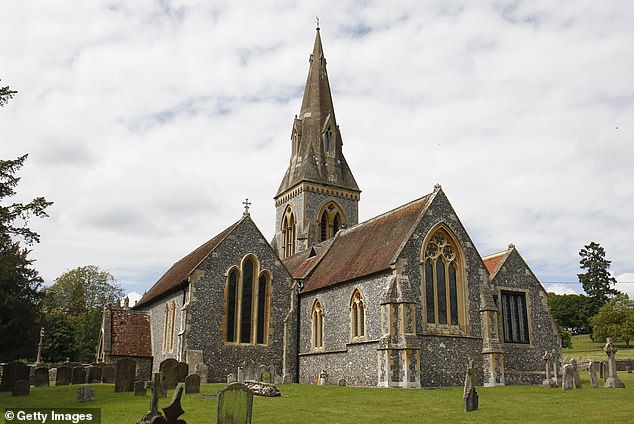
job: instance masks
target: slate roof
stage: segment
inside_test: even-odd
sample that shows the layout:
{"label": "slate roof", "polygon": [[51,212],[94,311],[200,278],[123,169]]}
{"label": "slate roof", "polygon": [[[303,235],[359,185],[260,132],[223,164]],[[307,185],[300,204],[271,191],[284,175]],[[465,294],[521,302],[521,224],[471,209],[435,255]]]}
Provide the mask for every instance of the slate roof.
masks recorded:
{"label": "slate roof", "polygon": [[128,310],[113,310],[111,317],[111,354],[118,356],[152,357],[151,340],[151,331],[149,314],[141,312]]}
{"label": "slate roof", "polygon": [[[295,278],[307,278],[302,292],[304,293],[367,276],[390,268],[396,261],[405,243],[411,235],[433,198],[434,192],[386,213],[350,228],[339,231],[332,240],[330,245],[324,246],[317,255],[311,258],[304,252],[287,259],[284,263]],[[303,257],[305,262],[300,263]]]}
{"label": "slate roof", "polygon": [[135,309],[147,304],[160,297],[178,288],[182,283],[186,282],[189,276],[205,258],[209,256],[217,247],[238,225],[245,217],[238,221],[175,263],[171,267],[143,296],[134,306]]}

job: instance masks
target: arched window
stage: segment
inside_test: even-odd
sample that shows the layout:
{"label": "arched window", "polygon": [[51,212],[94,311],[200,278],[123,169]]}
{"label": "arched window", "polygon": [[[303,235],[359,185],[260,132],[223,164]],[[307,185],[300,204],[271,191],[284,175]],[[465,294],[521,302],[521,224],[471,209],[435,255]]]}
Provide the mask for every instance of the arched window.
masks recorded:
{"label": "arched window", "polygon": [[319,241],[321,242],[333,237],[341,228],[344,223],[344,216],[342,210],[333,202],[329,202],[322,210],[319,216],[320,228],[320,236]]}
{"label": "arched window", "polygon": [[162,350],[165,351],[167,347],[168,332],[169,324],[169,306],[166,302],[164,310],[164,328],[163,337]]}
{"label": "arched window", "polygon": [[312,329],[311,346],[313,350],[323,350],[323,331],[324,327],[323,322],[323,309],[319,300],[318,299],[314,302],[311,314],[311,327]]}
{"label": "arched window", "polygon": [[365,307],[363,299],[361,293],[358,289],[353,292],[350,304],[351,328],[351,338],[353,341],[358,340],[365,337]]}
{"label": "arched window", "polygon": [[175,301],[172,302],[171,311],[171,323],[170,344],[170,351],[172,351],[174,346],[175,323],[176,313],[176,305]]}
{"label": "arched window", "polygon": [[267,271],[259,271],[259,263],[254,256],[249,255],[242,259],[242,267],[232,267],[228,273],[225,290],[225,339],[226,343],[255,344],[267,344],[270,309],[271,285],[271,274]]}
{"label": "arched window", "polygon": [[427,329],[434,332],[434,330],[454,332],[464,326],[465,316],[462,275],[460,263],[461,254],[457,244],[446,229],[441,228],[435,231],[425,246],[423,252],[423,289]]}
{"label": "arched window", "polygon": [[283,257],[285,258],[295,254],[296,227],[294,214],[289,204],[286,210],[283,219],[282,224],[283,246]]}
{"label": "arched window", "polygon": [[333,150],[334,144],[333,132],[331,127],[329,127],[325,130],[324,135],[324,149],[325,153],[331,154]]}

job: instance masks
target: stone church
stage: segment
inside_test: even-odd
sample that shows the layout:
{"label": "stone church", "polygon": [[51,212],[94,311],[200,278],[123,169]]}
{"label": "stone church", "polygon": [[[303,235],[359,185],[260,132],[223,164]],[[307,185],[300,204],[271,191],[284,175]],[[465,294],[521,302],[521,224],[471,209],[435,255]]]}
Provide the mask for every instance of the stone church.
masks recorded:
{"label": "stone church", "polygon": [[476,363],[478,383],[490,386],[509,384],[539,384],[543,379],[544,351],[560,353],[560,336],[548,310],[546,292],[514,245],[488,256],[481,256],[440,185],[430,186],[431,192],[362,223],[357,222],[360,189],[344,157],[342,137],[335,114],[320,34],[317,30],[301,107],[292,122],[289,166],[275,195],[275,235],[270,243],[249,216],[247,202],[243,217],[175,263],[144,295],[132,310],[147,317],[154,372],[166,357],[186,362],[210,382],[226,382],[228,376],[247,364],[273,366],[287,382],[316,383],[323,371],[331,384],[345,378],[348,385],[391,387],[435,387],[462,384],[469,359]]}

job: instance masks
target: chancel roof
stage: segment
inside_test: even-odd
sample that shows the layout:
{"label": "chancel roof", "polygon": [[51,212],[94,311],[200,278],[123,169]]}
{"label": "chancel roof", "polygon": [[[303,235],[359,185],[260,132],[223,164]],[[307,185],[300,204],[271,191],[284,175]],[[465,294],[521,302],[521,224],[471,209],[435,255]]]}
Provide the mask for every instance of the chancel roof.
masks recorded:
{"label": "chancel roof", "polygon": [[514,248],[514,245],[510,244],[507,249],[490,255],[484,256],[482,259],[490,275],[490,279],[493,279],[494,276],[504,263]]}
{"label": "chancel roof", "polygon": [[311,257],[311,249],[286,259],[284,263],[295,278],[305,278],[303,292],[308,292],[376,273],[390,268],[396,261],[402,249],[433,198],[433,192],[421,198],[348,229],[340,230],[330,242],[324,245]]}
{"label": "chancel roof", "polygon": [[217,247],[237,226],[247,215],[241,219],[175,263],[171,267],[143,296],[135,305],[134,308],[138,308],[174,290],[187,280],[190,275],[206,257],[208,257]]}

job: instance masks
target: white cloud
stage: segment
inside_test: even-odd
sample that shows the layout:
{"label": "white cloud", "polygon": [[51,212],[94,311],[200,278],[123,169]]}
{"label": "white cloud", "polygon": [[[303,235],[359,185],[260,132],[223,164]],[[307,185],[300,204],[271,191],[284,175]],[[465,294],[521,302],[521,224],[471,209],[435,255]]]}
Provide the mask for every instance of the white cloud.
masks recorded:
{"label": "white cloud", "polygon": [[319,14],[335,108],[345,143],[344,153],[362,190],[360,215],[363,220],[427,193],[439,181],[482,254],[498,250],[513,241],[541,281],[577,281],[579,249],[593,240],[604,245],[613,270],[634,270],[633,243],[627,229],[634,228],[634,188],[631,184],[634,150],[634,56],[629,53],[634,42],[634,4],[628,1],[596,2],[419,2],[395,1],[388,4],[332,0],[320,5],[273,0],[256,3],[190,1],[113,3],[81,2],[67,6],[29,0],[7,4],[2,11],[13,18],[0,25],[0,79],[20,92],[0,112],[2,158],[30,153],[18,191],[25,200],[41,194],[55,202],[49,219],[31,223],[43,237],[31,254],[47,283],[68,269],[92,263],[111,271],[127,289],[142,293],[175,261],[241,217],[243,198],[253,201],[252,216],[267,237],[272,237],[274,222],[273,196],[288,163],[292,117],[298,112],[314,35],[313,18]]}
{"label": "white cloud", "polygon": [[617,283],[615,287],[618,290],[624,293],[627,293],[630,299],[634,299],[634,272],[627,272],[615,276]]}
{"label": "white cloud", "polygon": [[550,284],[546,284],[544,289],[548,292],[552,292],[556,294],[562,295],[567,294],[579,294],[569,285],[558,283],[554,283]]}

